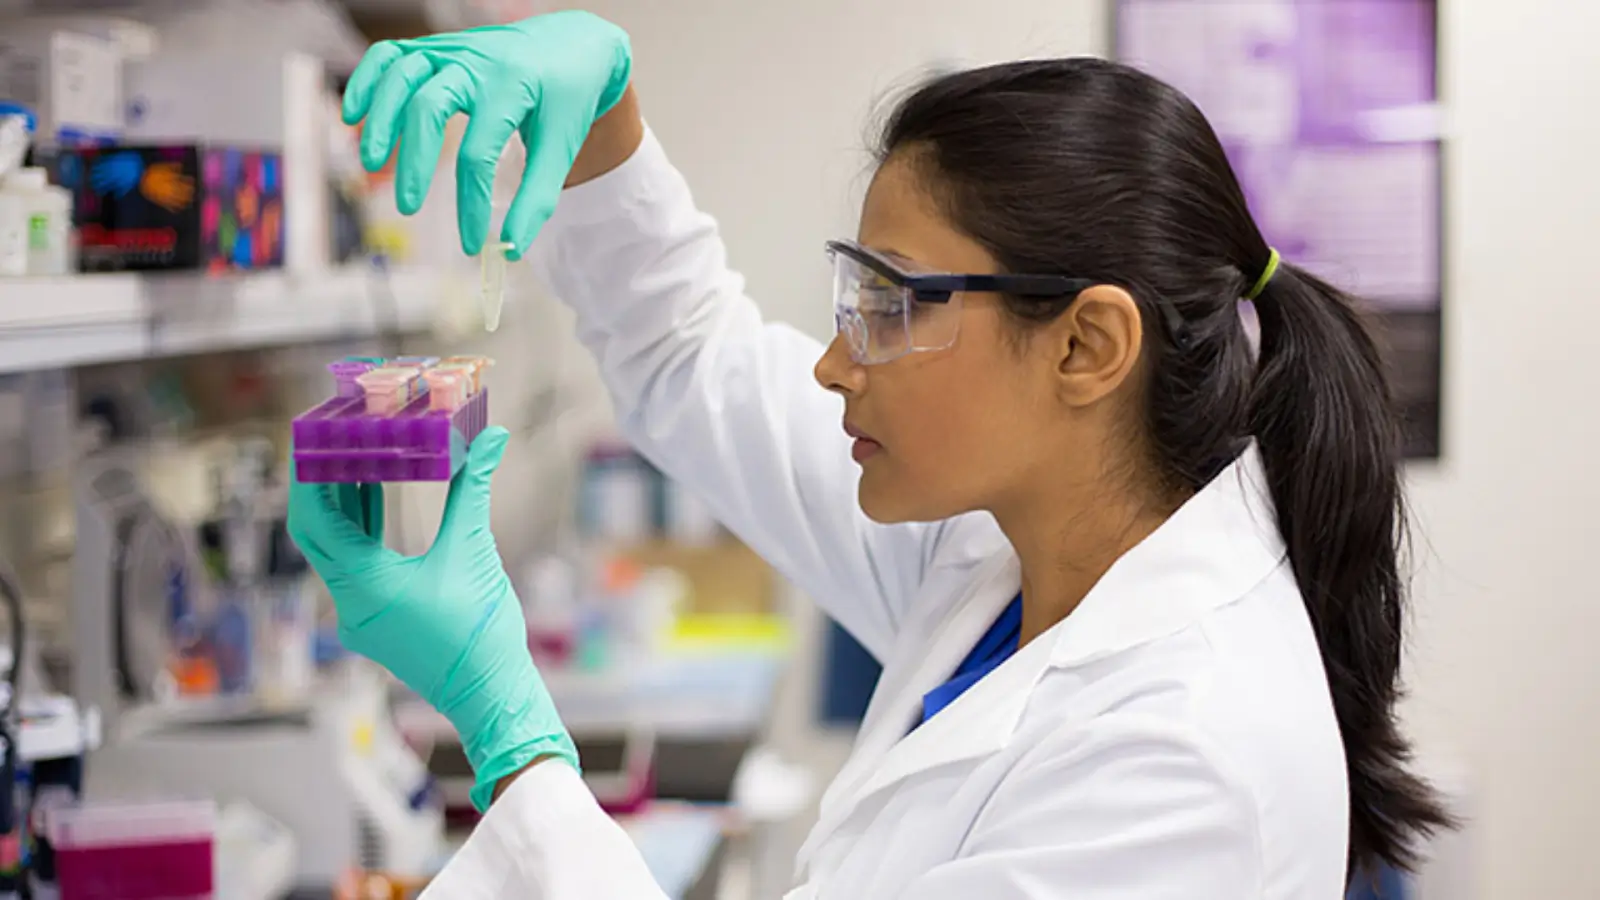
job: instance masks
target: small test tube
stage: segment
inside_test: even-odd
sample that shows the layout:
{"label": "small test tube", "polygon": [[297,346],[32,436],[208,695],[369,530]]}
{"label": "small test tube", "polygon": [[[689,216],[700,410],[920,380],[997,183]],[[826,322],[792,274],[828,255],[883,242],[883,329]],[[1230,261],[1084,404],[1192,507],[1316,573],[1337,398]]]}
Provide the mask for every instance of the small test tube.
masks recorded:
{"label": "small test tube", "polygon": [[462,388],[463,396],[467,397],[477,392],[479,388],[477,366],[469,363],[457,362],[443,362],[431,371],[447,372],[460,376],[463,380]]}
{"label": "small test tube", "polygon": [[374,368],[374,363],[362,360],[346,359],[329,364],[328,369],[335,379],[336,389],[336,396],[347,398],[360,397],[363,393],[363,389],[359,382],[359,376]]}
{"label": "small test tube", "polygon": [[463,405],[471,394],[471,374],[465,366],[447,366],[434,367],[424,372],[423,376],[427,383],[429,395],[429,409],[434,410],[452,411]]}
{"label": "small test tube", "polygon": [[481,272],[480,303],[486,331],[493,332],[498,329],[504,297],[504,277],[507,264],[507,252],[515,246],[507,242],[492,242],[485,245],[481,253]]}
{"label": "small test tube", "polygon": [[450,356],[440,361],[442,365],[464,366],[470,370],[473,394],[482,389],[483,370],[493,364],[493,360],[483,356]]}
{"label": "small test tube", "polygon": [[411,366],[395,366],[391,365],[372,369],[360,375],[356,379],[366,395],[366,409],[369,414],[386,415],[400,411],[417,395],[421,381],[421,370]]}

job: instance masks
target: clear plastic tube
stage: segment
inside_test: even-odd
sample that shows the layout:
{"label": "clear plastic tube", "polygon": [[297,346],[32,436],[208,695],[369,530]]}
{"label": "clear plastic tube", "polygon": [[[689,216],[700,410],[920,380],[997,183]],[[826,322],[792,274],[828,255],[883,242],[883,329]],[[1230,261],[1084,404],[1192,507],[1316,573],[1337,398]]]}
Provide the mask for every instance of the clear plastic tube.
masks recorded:
{"label": "clear plastic tube", "polygon": [[423,374],[429,388],[430,409],[437,410],[453,411],[465,403],[471,391],[472,372],[465,366],[446,366],[428,370]]}
{"label": "clear plastic tube", "polygon": [[498,330],[504,296],[504,277],[507,264],[507,252],[515,245],[505,242],[492,242],[485,245],[481,254],[481,306],[485,329],[491,332]]}
{"label": "clear plastic tube", "polygon": [[421,369],[401,365],[375,368],[359,375],[356,380],[365,393],[367,413],[378,415],[388,415],[398,412],[419,393],[421,382]]}

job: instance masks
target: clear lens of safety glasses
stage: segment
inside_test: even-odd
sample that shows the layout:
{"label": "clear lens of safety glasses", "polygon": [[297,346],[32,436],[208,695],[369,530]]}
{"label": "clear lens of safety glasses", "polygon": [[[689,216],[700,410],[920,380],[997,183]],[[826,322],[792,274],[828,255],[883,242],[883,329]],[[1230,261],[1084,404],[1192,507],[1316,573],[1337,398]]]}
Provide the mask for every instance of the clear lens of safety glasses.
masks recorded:
{"label": "clear lens of safety glasses", "polygon": [[854,360],[865,365],[887,362],[911,352],[947,349],[955,342],[960,318],[960,294],[951,294],[940,302],[920,302],[911,288],[841,252],[833,252],[835,318],[838,331],[845,338]]}

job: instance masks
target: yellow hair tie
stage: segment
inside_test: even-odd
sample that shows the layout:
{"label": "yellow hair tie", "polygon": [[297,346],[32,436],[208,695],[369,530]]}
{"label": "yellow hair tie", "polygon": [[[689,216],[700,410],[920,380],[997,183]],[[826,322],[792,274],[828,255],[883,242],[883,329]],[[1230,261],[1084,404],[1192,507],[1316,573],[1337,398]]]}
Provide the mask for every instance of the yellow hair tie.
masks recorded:
{"label": "yellow hair tie", "polygon": [[1259,297],[1273,278],[1278,270],[1281,259],[1279,252],[1274,248],[1270,248],[1269,258],[1261,274],[1247,293],[1244,295],[1244,299],[1253,301]]}

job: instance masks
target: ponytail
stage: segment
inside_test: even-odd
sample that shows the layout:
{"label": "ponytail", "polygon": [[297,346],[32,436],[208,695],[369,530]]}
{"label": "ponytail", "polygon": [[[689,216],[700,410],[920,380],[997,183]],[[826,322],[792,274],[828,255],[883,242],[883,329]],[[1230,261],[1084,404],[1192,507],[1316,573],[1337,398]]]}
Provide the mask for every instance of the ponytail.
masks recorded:
{"label": "ponytail", "polygon": [[1247,411],[1249,429],[1258,442],[1288,557],[1319,643],[1346,754],[1351,800],[1350,867],[1356,870],[1380,862],[1407,869],[1416,862],[1414,839],[1453,824],[1432,788],[1405,768],[1411,749],[1395,723],[1405,590],[1399,559],[1406,532],[1400,465],[1400,427],[1378,349],[1351,299],[1319,278],[1285,263],[1261,282],[1255,303],[1260,329],[1259,365]]}

